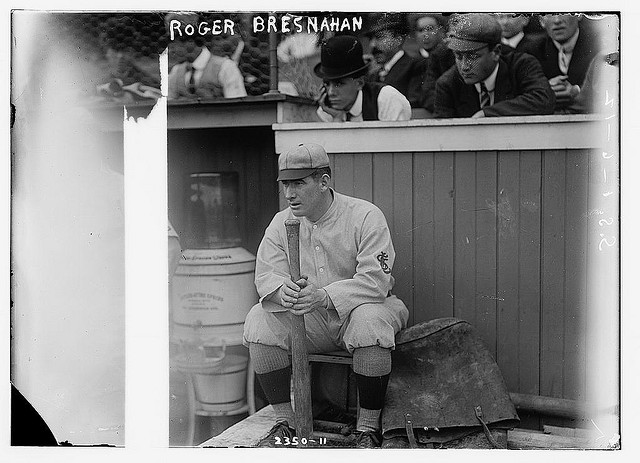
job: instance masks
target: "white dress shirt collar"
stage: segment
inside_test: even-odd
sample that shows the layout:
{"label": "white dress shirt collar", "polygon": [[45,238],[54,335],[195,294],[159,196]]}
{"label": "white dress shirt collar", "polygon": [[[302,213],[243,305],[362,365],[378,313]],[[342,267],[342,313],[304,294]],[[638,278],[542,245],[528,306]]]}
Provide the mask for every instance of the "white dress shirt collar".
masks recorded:
{"label": "white dress shirt collar", "polygon": [[351,116],[351,121],[355,121],[357,117],[359,121],[362,121],[362,115],[363,107],[362,109],[363,99],[363,93],[361,89],[358,94],[354,103],[348,112]]}
{"label": "white dress shirt collar", "polygon": [[211,52],[206,48],[208,47],[203,47],[201,52],[195,60],[193,61],[192,65],[194,69],[199,70],[203,70],[206,66],[211,56]]}
{"label": "white dress shirt collar", "polygon": [[388,73],[395,64],[401,59],[404,54],[404,50],[399,50],[384,66],[384,70]]}
{"label": "white dress shirt collar", "polygon": [[555,40],[552,40],[556,48],[560,51],[563,47],[566,55],[570,55],[572,54],[579,36],[579,29],[577,29],[575,34],[570,38],[563,44],[561,44]]}
{"label": "white dress shirt collar", "polygon": [[[498,63],[492,73],[483,81],[489,93],[490,97],[490,104],[493,105],[494,103],[494,93],[497,74],[499,66],[499,63]],[[474,84],[479,96],[481,95],[481,87],[480,82]]]}
{"label": "white dress shirt collar", "polygon": [[502,38],[502,43],[510,46],[515,49],[525,35],[523,31],[521,31],[521,32],[509,38]]}
{"label": "white dress shirt collar", "polygon": [[[495,68],[491,74],[483,81],[487,89],[490,93],[494,91],[497,74],[499,66],[499,63],[497,63]],[[474,84],[474,85],[479,94],[480,92],[480,84],[479,82]]]}

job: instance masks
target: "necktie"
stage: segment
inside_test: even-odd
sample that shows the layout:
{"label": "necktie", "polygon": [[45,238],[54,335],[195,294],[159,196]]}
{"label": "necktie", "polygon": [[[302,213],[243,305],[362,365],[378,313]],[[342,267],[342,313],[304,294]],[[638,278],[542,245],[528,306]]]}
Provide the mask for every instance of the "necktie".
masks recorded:
{"label": "necktie", "polygon": [[194,69],[192,64],[188,62],[187,69],[188,74],[189,72],[188,91],[192,94],[194,94],[196,90],[195,85],[195,69]]}
{"label": "necktie", "polygon": [[562,73],[562,74],[566,75],[568,72],[568,58],[565,53],[564,47],[561,47],[559,51],[558,60],[559,68]]}
{"label": "necktie", "polygon": [[346,121],[350,121],[352,117],[351,113],[349,112],[347,112],[346,115]]}
{"label": "necktie", "polygon": [[484,82],[480,82],[480,107],[481,109],[490,106],[491,101],[489,92]]}

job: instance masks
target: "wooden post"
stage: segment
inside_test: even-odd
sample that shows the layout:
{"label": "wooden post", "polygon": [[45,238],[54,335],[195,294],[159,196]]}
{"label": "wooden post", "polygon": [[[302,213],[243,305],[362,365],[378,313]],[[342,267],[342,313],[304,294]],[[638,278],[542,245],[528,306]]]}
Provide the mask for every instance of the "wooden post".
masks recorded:
{"label": "wooden post", "polygon": [[[296,424],[296,431],[299,447],[308,446],[313,430],[310,377],[308,356],[305,343],[306,339],[306,331],[304,317],[290,313],[291,325],[291,347],[293,382]],[[294,282],[300,280],[299,233],[300,221],[295,219],[285,221],[289,254],[289,261],[291,277]]]}
{"label": "wooden post", "polygon": [[279,93],[278,86],[278,75],[277,44],[277,33],[273,30],[269,32],[269,54],[270,76],[270,88],[269,93]]}

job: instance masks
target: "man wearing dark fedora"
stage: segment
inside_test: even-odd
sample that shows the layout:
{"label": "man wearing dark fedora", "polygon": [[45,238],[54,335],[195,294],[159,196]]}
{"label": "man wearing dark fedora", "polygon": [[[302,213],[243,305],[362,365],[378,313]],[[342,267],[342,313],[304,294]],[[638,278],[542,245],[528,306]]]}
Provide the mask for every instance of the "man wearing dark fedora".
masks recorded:
{"label": "man wearing dark fedora", "polygon": [[332,37],[322,44],[321,51],[321,62],[314,68],[314,72],[323,80],[324,85],[318,100],[319,106],[317,113],[321,121],[325,122],[364,121],[372,120],[389,121],[405,121],[411,118],[411,108],[409,102],[405,96],[392,86],[385,83],[365,82],[365,77],[369,64],[364,62],[362,45],[356,37],[345,35]]}
{"label": "man wearing dark fedora", "polygon": [[456,66],[450,69],[437,80],[434,108],[436,118],[486,117],[549,114],[554,113],[555,97],[538,61],[530,55],[513,51],[501,54],[502,29],[495,15],[478,13],[457,15],[451,19],[446,41],[447,45],[454,53]]}

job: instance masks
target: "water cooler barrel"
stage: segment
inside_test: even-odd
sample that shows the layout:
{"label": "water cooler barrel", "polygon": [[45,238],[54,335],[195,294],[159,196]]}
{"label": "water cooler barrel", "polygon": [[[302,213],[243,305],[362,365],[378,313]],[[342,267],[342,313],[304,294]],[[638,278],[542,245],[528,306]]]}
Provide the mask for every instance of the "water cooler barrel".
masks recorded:
{"label": "water cooler barrel", "polygon": [[241,345],[244,320],[248,312],[258,299],[254,283],[255,256],[243,248],[235,247],[223,249],[200,249],[184,251],[184,257],[173,278],[172,305],[174,327],[173,334],[176,340],[194,341],[194,336],[199,336],[203,342],[210,344],[218,341],[227,345]]}

